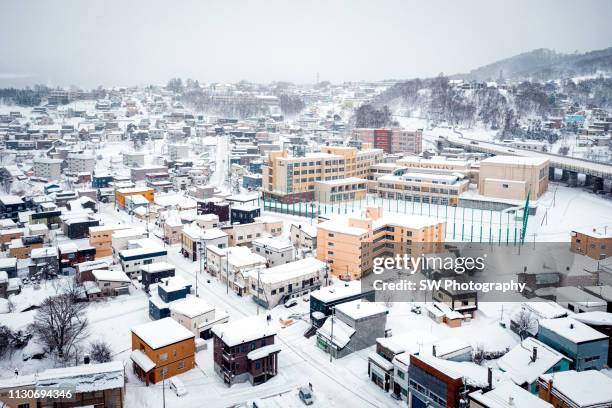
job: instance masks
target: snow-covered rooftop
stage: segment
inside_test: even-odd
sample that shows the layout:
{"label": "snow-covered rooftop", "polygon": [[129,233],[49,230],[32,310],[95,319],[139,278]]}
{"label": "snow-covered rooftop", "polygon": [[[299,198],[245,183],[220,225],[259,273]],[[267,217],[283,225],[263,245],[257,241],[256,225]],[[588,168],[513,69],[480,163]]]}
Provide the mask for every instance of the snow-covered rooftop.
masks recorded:
{"label": "snow-covered rooftop", "polygon": [[143,324],[132,328],[132,332],[150,346],[151,348],[156,349],[182,341],[187,339],[194,338],[194,334],[177,322],[171,318],[167,317],[162,319]]}
{"label": "snow-covered rooftop", "polygon": [[247,317],[247,318],[214,326],[212,329],[213,333],[223,341],[226,345],[230,347],[266,337],[276,335],[276,330],[265,321],[255,316]]}
{"label": "snow-covered rooftop", "polygon": [[347,302],[343,303],[336,306],[336,311],[342,313],[346,315],[354,320],[358,320],[376,315],[388,313],[388,308],[381,304],[377,303],[359,300],[353,300],[355,301]]}
{"label": "snow-covered rooftop", "polygon": [[346,297],[353,296],[361,292],[361,282],[357,281],[353,281],[349,282],[346,282],[341,285],[334,285],[325,287],[315,291],[311,292],[311,296],[321,301],[326,303],[341,299]]}
{"label": "snow-covered rooftop", "polygon": [[280,344],[271,344],[266,346],[256,349],[252,351],[247,354],[247,358],[252,361],[254,361],[266,357],[271,354],[282,351]]}
{"label": "snow-covered rooftop", "polygon": [[133,350],[130,356],[131,360],[135,363],[146,373],[153,369],[156,365],[145,353],[137,349],[138,350]]}
{"label": "snow-covered rooftop", "polygon": [[[560,361],[564,359],[571,360],[562,354],[536,339],[528,337],[512,349],[498,360],[498,365],[501,370],[505,371],[508,375],[517,385],[530,384],[537,380],[538,376],[546,372]],[[535,361],[531,360],[534,354],[534,349],[537,349]]]}
{"label": "snow-covered rooftop", "polygon": [[[331,341],[337,348],[344,348],[349,343],[351,338],[355,333],[354,329],[334,316],[330,316],[319,329],[317,333],[329,341]],[[332,318],[333,320],[333,336],[332,333]]]}
{"label": "snow-covered rooftop", "polygon": [[562,394],[569,400],[581,407],[596,406],[608,406],[612,405],[612,379],[599,371],[593,370],[588,370],[579,372],[572,370],[549,374],[544,374],[539,377],[546,382],[553,380],[553,389]]}
{"label": "snow-covered rooftop", "polygon": [[204,300],[198,297],[192,296],[187,297],[187,298],[170,303],[170,310],[176,313],[192,318],[196,317],[201,315],[215,310],[215,307]]}
{"label": "snow-covered rooftop", "polygon": [[98,281],[122,282],[130,282],[130,279],[123,271],[119,270],[96,269],[92,271],[94,278]]}
{"label": "snow-covered rooftop", "polygon": [[507,381],[497,385],[493,390],[483,393],[481,389],[468,395],[482,406],[490,408],[512,408],[516,407],[543,408],[553,408],[552,405],[526,390],[511,382]]}
{"label": "snow-covered rooftop", "polygon": [[608,338],[605,334],[603,334],[581,322],[569,317],[553,319],[544,319],[539,321],[539,325],[575,343],[579,343]]}

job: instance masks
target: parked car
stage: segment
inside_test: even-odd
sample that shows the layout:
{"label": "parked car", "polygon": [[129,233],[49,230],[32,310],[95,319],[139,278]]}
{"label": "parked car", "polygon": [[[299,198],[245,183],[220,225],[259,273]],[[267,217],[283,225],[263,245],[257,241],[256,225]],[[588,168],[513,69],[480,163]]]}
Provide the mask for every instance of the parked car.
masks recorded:
{"label": "parked car", "polygon": [[306,405],[312,405],[313,401],[312,392],[309,387],[301,387],[300,386],[298,395],[301,401]]}
{"label": "parked car", "polygon": [[182,381],[177,377],[172,377],[169,381],[170,385],[170,389],[174,391],[178,397],[183,396],[187,394],[188,393]]}
{"label": "parked car", "polygon": [[293,299],[290,299],[284,303],[284,306],[287,308],[293,307],[293,306],[297,305],[298,302],[297,301],[294,297]]}

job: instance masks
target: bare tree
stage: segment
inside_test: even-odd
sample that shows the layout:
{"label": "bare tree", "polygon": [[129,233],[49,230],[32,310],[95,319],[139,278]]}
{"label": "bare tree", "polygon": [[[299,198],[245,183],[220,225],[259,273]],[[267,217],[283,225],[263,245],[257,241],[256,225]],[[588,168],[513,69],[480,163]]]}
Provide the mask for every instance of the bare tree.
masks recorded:
{"label": "bare tree", "polygon": [[89,352],[91,359],[97,362],[102,363],[111,361],[111,349],[109,344],[102,340],[98,340],[93,342],[90,346]]}
{"label": "bare tree", "polygon": [[533,331],[537,328],[537,319],[535,319],[531,312],[530,312],[522,308],[515,320],[517,333],[522,340],[530,336]]}
{"label": "bare tree", "polygon": [[52,284],[55,290],[56,294],[62,295],[63,294],[68,295],[73,302],[77,302],[83,300],[84,290],[83,286],[77,281],[76,274],[75,276],[69,277],[65,279],[58,279],[52,280]]}
{"label": "bare tree", "polygon": [[56,296],[50,297],[44,300],[37,312],[31,325],[31,332],[37,336],[39,342],[45,347],[47,351],[55,353],[59,358],[64,359],[69,357],[76,349],[77,344],[88,336],[87,330],[88,322],[84,314],[86,307],[86,303],[75,303],[69,294],[61,294]]}

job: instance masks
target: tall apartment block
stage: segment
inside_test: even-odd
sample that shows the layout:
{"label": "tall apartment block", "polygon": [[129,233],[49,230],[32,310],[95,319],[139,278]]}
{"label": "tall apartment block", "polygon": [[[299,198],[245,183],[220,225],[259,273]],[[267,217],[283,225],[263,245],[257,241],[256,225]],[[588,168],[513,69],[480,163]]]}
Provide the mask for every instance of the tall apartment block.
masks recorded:
{"label": "tall apartment block", "polygon": [[408,130],[400,128],[383,128],[379,129],[367,128],[358,128],[353,130],[353,137],[361,142],[370,144],[375,148],[380,148],[386,153],[403,153],[420,154],[422,150],[422,129],[412,130]]}
{"label": "tall apartment block", "polygon": [[317,224],[317,243],[316,256],[321,261],[327,262],[333,274],[345,280],[360,279],[363,274],[371,270],[373,258],[387,254],[390,250],[390,245],[395,245],[399,251],[407,246],[413,249],[412,255],[419,256],[415,250],[436,248],[445,238],[445,223],[429,217],[390,213],[384,214],[382,207],[373,207],[365,209],[362,214],[354,214],[346,217],[334,216],[329,220]]}
{"label": "tall apartment block", "polygon": [[265,198],[289,203],[310,201],[314,200],[318,183],[334,180],[349,179],[355,181],[362,178],[365,183],[369,173],[370,166],[383,160],[383,149],[371,149],[361,150],[351,147],[323,147],[319,153],[308,153],[303,156],[290,156],[286,150],[270,152],[262,168],[263,180],[263,193]]}

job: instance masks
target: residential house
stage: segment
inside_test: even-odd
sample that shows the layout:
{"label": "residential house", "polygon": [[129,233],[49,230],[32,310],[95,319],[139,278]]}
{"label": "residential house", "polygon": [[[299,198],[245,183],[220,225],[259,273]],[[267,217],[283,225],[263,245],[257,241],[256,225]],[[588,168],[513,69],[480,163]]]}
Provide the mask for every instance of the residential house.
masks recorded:
{"label": "residential house", "polygon": [[505,382],[497,385],[494,389],[488,391],[478,390],[469,394],[469,408],[513,408],[517,407],[540,408],[553,408],[552,404],[548,403],[511,382]]}
{"label": "residential house", "polygon": [[44,238],[39,236],[24,236],[17,239],[13,239],[8,246],[8,252],[9,256],[19,259],[27,259],[30,255],[33,249],[42,248],[44,242]]}
{"label": "residential house", "polygon": [[171,217],[163,222],[163,236],[165,242],[171,245],[181,242],[182,232],[183,228],[183,224],[179,218],[175,217]]}
{"label": "residential house", "polygon": [[317,331],[317,346],[326,352],[331,354],[336,358],[341,358],[351,353],[374,345],[377,339],[385,335],[388,310],[385,306],[378,303],[357,300],[340,304],[334,307],[335,312]]}
{"label": "residential house", "polygon": [[270,309],[292,298],[298,298],[320,288],[326,273],[326,264],[314,258],[310,257],[265,269],[260,269],[252,271],[248,274],[248,289],[254,301],[264,307]]}
{"label": "residential house", "polygon": [[543,374],[555,373],[569,370],[572,362],[571,359],[544,343],[532,337],[528,337],[512,349],[498,360],[498,365],[501,371],[506,372],[508,377],[517,385],[534,394],[538,394],[538,377]]}
{"label": "residential house", "polygon": [[232,224],[238,223],[239,224],[246,224],[253,223],[256,217],[258,217],[261,215],[261,211],[259,207],[255,205],[250,205],[245,204],[241,205],[235,205],[230,208],[230,217]]}
{"label": "residential house", "polygon": [[[44,369],[35,374],[28,374],[5,378],[0,381],[0,404],[8,408],[48,407],[50,406],[61,407],[89,406],[122,408],[124,404],[125,386],[126,381],[123,364],[120,360],[97,364],[88,364],[58,368]],[[50,392],[58,390],[58,384],[68,384],[72,395],[50,399],[36,396],[35,390],[40,395],[46,391]],[[9,391],[18,389],[24,390],[25,398],[14,398]]]}
{"label": "residential house", "polygon": [[493,381],[492,373],[485,367],[469,362],[457,362],[445,360],[431,356],[411,354],[408,371],[410,400],[409,405],[413,407],[427,407],[436,408],[459,407],[464,392],[471,392],[484,388],[491,389]]}
{"label": "residential house", "polygon": [[601,260],[606,258],[612,256],[612,228],[609,233],[607,227],[602,230],[594,228],[591,230],[573,230],[571,233],[571,242],[570,251],[581,254],[597,260]]}
{"label": "residential house", "polygon": [[578,371],[572,370],[558,373],[541,375],[538,380],[539,396],[542,400],[548,402],[557,408],[591,408],[608,407],[612,406],[612,379],[601,372],[596,370]]}
{"label": "residential house", "polygon": [[186,299],[174,301],[170,305],[170,309],[171,317],[193,333],[197,338],[208,339],[212,337],[212,329],[214,325],[225,323],[229,321],[229,316],[226,312],[219,310],[209,303],[198,297],[192,296],[188,296]]}
{"label": "residential house", "polygon": [[147,386],[186,372],[195,367],[195,347],[194,334],[170,317],[143,324],[132,328],[132,352],[130,356],[134,372]]}
{"label": "residential house", "polygon": [[193,261],[199,260],[201,255],[207,256],[207,250],[205,250],[208,246],[222,248],[226,248],[229,244],[229,237],[227,233],[217,228],[212,228],[207,230],[203,230],[194,224],[184,226],[181,237],[181,251],[183,255]]}
{"label": "residential house", "polygon": [[150,285],[160,282],[162,278],[166,278],[175,276],[175,266],[167,262],[156,262],[149,264],[141,266],[141,280],[142,286],[148,294]]}
{"label": "residential house", "polygon": [[92,273],[95,282],[103,295],[108,296],[114,296],[124,294],[129,294],[129,288],[131,281],[129,277],[123,272],[119,270],[97,269],[92,271]]}
{"label": "residential house", "polygon": [[18,214],[22,211],[26,210],[26,204],[24,200],[20,197],[13,195],[0,195],[0,219],[10,219],[14,221],[14,222],[18,222],[19,218]]}
{"label": "residential house", "polygon": [[608,366],[612,366],[612,312],[593,311],[591,312],[580,313],[572,316],[575,319],[581,322],[603,334],[607,335],[609,339],[608,352],[608,360],[607,362]]}
{"label": "residential house", "polygon": [[290,239],[292,244],[297,248],[303,248],[312,251],[316,250],[317,244],[317,228],[308,224],[292,224],[290,230]]}
{"label": "residential house", "polygon": [[358,300],[363,299],[374,302],[375,294],[373,290],[368,291],[362,290],[361,282],[346,282],[342,285],[333,285],[327,286],[329,281],[327,276],[323,276],[325,279],[325,283],[322,288],[311,292],[310,297],[310,317],[312,322],[315,327],[320,327],[326,317],[331,315],[334,307],[341,304]]}
{"label": "residential house", "polygon": [[160,283],[156,284],[154,288],[149,287],[151,295],[149,299],[149,316],[152,320],[156,320],[171,316],[170,307],[170,303],[177,300],[186,298],[191,292],[191,285],[181,278],[176,276],[172,276],[174,277],[162,278]]}
{"label": "residential house", "polygon": [[591,369],[601,369],[606,364],[608,357],[609,338],[605,334],[601,333],[585,324],[570,317],[554,319],[545,319],[539,321],[539,329],[537,339],[568,357],[572,360],[571,368],[580,371]]}
{"label": "residential house", "polygon": [[252,247],[253,251],[267,259],[269,267],[280,265],[294,261],[294,248],[292,244],[277,239],[266,237],[261,237],[252,241]]}
{"label": "residential house", "polygon": [[254,316],[240,320],[213,326],[212,330],[213,336],[213,358],[215,372],[223,379],[224,383],[230,386],[236,383],[249,381],[254,386],[265,382],[278,374],[278,354],[281,350],[280,346],[274,342],[276,331],[263,320]]}
{"label": "residential house", "polygon": [[136,278],[140,280],[142,275],[140,275],[142,266],[166,260],[167,254],[167,250],[164,248],[145,239],[141,241],[143,243],[130,249],[126,249],[119,252],[119,262],[121,265],[123,271],[132,279]]}
{"label": "residential house", "polygon": [[47,279],[55,277],[59,274],[59,264],[58,249],[55,245],[51,247],[33,248],[30,254],[31,262],[29,266],[29,272],[30,276],[39,276],[44,279]]}
{"label": "residential house", "polygon": [[607,302],[601,298],[587,292],[576,287],[570,286],[564,286],[555,289],[556,296],[555,300],[557,304],[573,312],[578,313],[597,311],[607,311]]}
{"label": "residential house", "polygon": [[222,283],[226,283],[234,292],[241,296],[249,294],[249,290],[246,273],[255,269],[260,269],[265,268],[267,262],[265,258],[252,252],[248,247],[233,247],[221,248],[214,246],[207,246],[206,267],[208,272],[214,276],[219,276]]}
{"label": "residential house", "polygon": [[96,249],[96,258],[100,258],[110,256],[113,254],[112,244],[113,232],[122,229],[129,229],[130,225],[123,225],[120,224],[116,225],[106,225],[90,227],[89,230],[89,244]]}
{"label": "residential house", "polygon": [[6,272],[8,278],[13,278],[17,277],[17,258],[0,258],[0,272]]}
{"label": "residential house", "polygon": [[100,269],[109,269],[112,264],[112,260],[108,259],[99,260],[87,261],[75,264],[76,271],[76,275],[77,281],[81,283],[87,281],[94,281],[93,270]]}

